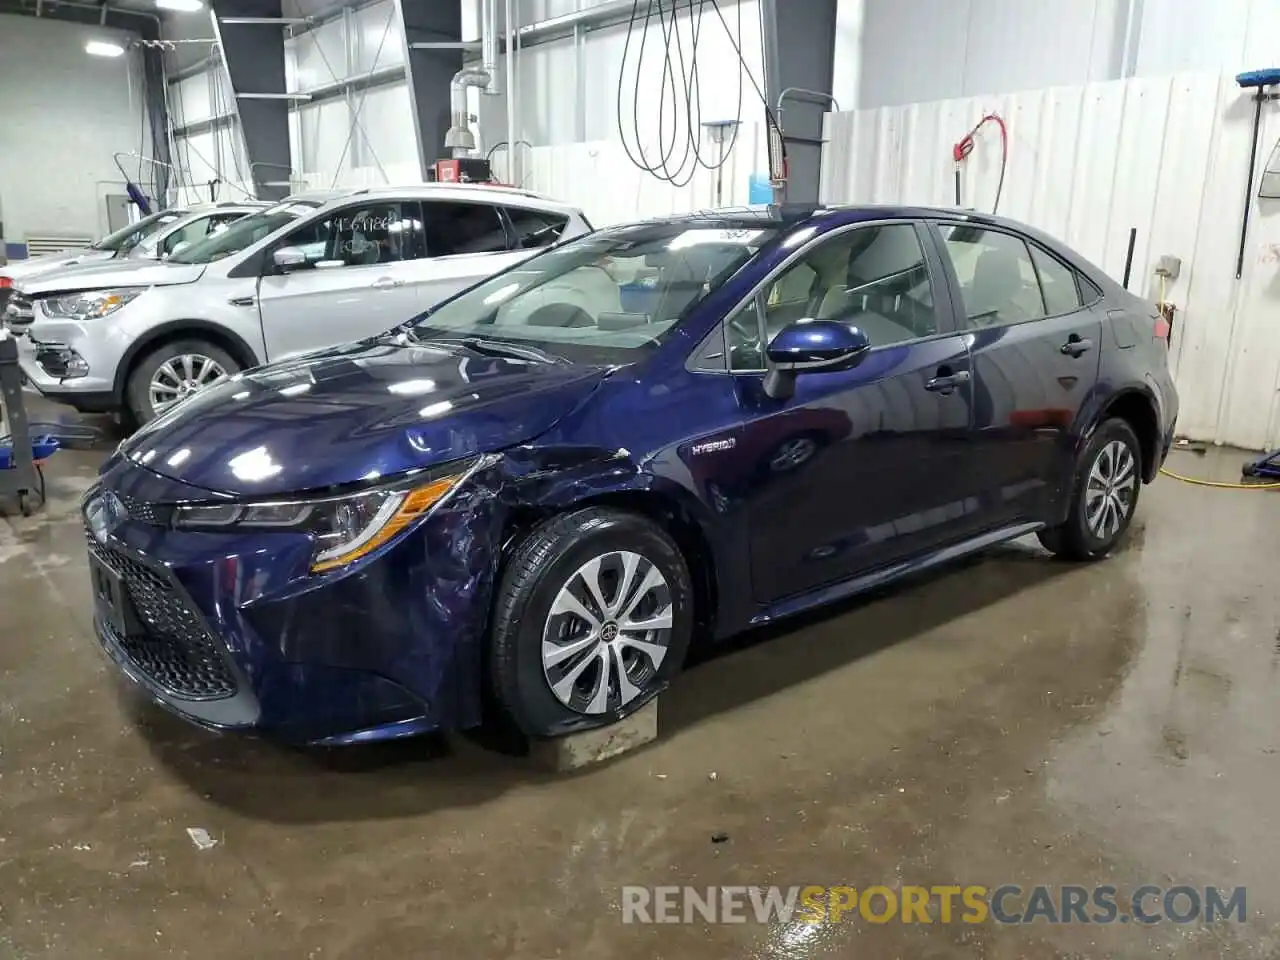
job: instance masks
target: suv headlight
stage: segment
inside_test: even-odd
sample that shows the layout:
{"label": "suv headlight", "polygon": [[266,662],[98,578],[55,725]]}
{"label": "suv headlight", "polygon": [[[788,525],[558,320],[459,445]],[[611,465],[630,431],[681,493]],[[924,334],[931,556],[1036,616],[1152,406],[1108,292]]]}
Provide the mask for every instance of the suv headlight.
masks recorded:
{"label": "suv headlight", "polygon": [[240,503],[181,505],[175,511],[174,526],[194,530],[224,530],[292,531],[308,533],[315,539],[310,569],[315,574],[345,566],[377,550],[442,502],[474,471],[492,459],[487,457],[449,464],[395,483],[332,497]]}
{"label": "suv headlight", "polygon": [[116,312],[143,292],[143,288],[126,288],[78,292],[62,296],[44,298],[40,304],[45,315],[52,318],[69,319],[80,321],[104,317]]}

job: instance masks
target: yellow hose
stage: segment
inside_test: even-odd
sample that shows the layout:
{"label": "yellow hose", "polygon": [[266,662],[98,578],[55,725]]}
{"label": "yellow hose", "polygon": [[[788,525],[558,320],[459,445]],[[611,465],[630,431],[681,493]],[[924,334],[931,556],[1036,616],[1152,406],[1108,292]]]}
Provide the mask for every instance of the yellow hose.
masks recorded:
{"label": "yellow hose", "polygon": [[1200,486],[1225,489],[1252,490],[1263,490],[1280,488],[1280,483],[1237,483],[1214,481],[1184,476],[1173,472],[1163,467],[1159,472],[1164,475],[1183,482]]}

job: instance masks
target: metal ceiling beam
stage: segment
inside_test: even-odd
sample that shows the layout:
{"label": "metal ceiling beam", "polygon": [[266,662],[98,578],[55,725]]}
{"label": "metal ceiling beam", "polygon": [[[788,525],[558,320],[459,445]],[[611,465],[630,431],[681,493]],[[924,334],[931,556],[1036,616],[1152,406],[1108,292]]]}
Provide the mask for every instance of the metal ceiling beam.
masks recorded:
{"label": "metal ceiling beam", "polygon": [[426,178],[431,167],[444,152],[445,135],[450,125],[450,82],[463,65],[463,51],[461,47],[461,6],[458,0],[395,0],[396,15],[401,18],[410,95],[422,177]]}
{"label": "metal ceiling beam", "polygon": [[293,95],[286,88],[283,19],[280,0],[213,0],[211,18],[235,96],[234,104],[247,157],[248,169],[235,171],[240,178],[252,179],[258,199],[282,199],[290,191],[279,185],[279,175],[269,171],[292,170],[288,114]]}

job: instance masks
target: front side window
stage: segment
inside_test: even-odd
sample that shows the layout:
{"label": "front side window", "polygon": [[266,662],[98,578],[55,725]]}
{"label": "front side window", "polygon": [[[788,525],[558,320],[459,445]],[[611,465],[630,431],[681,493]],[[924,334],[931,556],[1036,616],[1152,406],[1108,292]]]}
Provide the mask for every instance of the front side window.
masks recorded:
{"label": "front side window", "polygon": [[1025,322],[1046,317],[1046,307],[1035,269],[1026,245],[1021,239],[1010,234],[968,225],[943,225],[941,229],[946,249],[955,270],[965,310],[965,329],[975,329]]}
{"label": "front side window", "polygon": [[423,254],[423,226],[416,203],[379,202],[338,209],[328,216],[315,219],[287,235],[280,241],[279,246],[297,247],[305,254],[305,264],[297,269],[341,266],[354,267],[393,263],[420,258]]}
{"label": "front side window", "polygon": [[207,264],[239,252],[260,241],[301,217],[313,212],[320,204],[313,201],[285,201],[274,206],[238,219],[224,230],[212,234],[171,256],[170,262],[186,264]]}
{"label": "front side window", "polygon": [[[915,226],[907,223],[862,226],[816,244],[763,290],[759,306],[752,304],[729,319],[727,329],[731,366],[737,370],[763,370],[765,345],[785,327],[805,319],[834,320],[859,327],[876,347],[932,336],[940,331],[928,265]],[[764,323],[761,332],[757,320],[762,314]]]}
{"label": "front side window", "polygon": [[171,254],[180,244],[193,243],[207,235],[208,218],[201,218],[190,222],[168,234],[161,244],[161,254]]}
{"label": "front side window", "polygon": [[429,200],[423,203],[424,210],[427,256],[434,257],[469,254],[502,252],[508,250],[508,238],[497,208],[487,204]]}
{"label": "front side window", "polygon": [[613,365],[635,361],[651,350],[700,302],[746,264],[777,234],[773,228],[723,229],[714,224],[662,223],[623,227],[578,238],[534,257],[485,281],[423,315],[413,324],[414,337],[420,340],[474,338],[525,346],[573,361]]}
{"label": "front side window", "polygon": [[568,222],[568,216],[523,207],[506,207],[515,235],[516,246],[522,249],[537,248],[550,245],[560,238]]}

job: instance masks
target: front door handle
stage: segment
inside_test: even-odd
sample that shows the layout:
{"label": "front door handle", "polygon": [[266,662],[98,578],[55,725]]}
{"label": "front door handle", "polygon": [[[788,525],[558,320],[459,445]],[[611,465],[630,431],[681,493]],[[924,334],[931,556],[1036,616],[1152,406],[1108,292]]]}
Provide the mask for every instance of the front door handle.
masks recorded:
{"label": "front door handle", "polygon": [[961,370],[950,372],[948,368],[939,368],[936,376],[926,382],[924,389],[945,395],[950,395],[958,385],[968,383],[971,377],[969,370]]}
{"label": "front door handle", "polygon": [[383,290],[392,289],[403,285],[405,281],[389,277],[382,277],[372,283],[372,289],[379,290]]}
{"label": "front door handle", "polygon": [[1077,358],[1093,348],[1092,340],[1082,338],[1077,334],[1072,333],[1067,340],[1060,348],[1060,352],[1064,355]]}
{"label": "front door handle", "polygon": [[233,306],[248,307],[254,306],[257,302],[256,297],[253,296],[231,297],[228,302]]}

